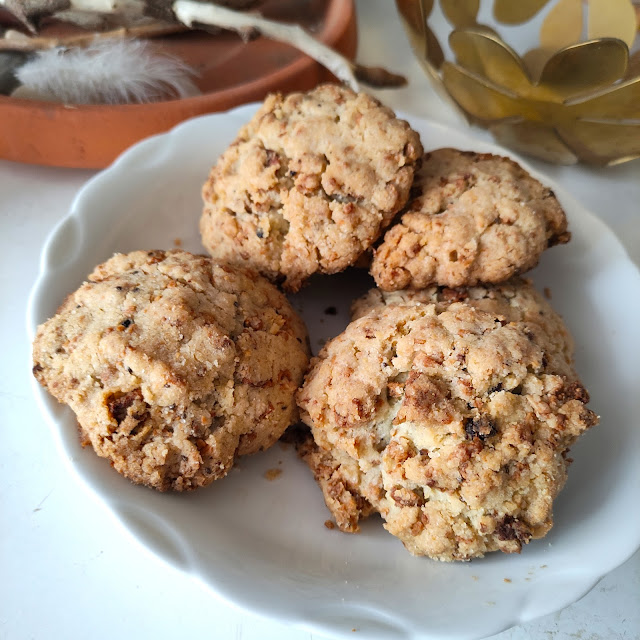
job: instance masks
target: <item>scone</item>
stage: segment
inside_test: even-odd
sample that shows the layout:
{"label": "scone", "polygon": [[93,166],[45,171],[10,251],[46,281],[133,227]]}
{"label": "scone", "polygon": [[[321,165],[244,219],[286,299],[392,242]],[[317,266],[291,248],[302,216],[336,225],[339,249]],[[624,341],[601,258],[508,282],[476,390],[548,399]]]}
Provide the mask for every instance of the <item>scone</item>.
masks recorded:
{"label": "scone", "polygon": [[203,188],[204,209],[200,224],[203,244],[214,258],[233,264],[248,266],[295,292],[312,273],[337,273],[355,262],[373,243],[407,201],[416,165],[422,154],[419,135],[371,96],[328,83],[306,93],[268,95],[263,105],[217,162]]}
{"label": "scone", "polygon": [[302,420],[311,427],[312,435],[301,448],[318,481],[339,527],[347,532],[357,530],[358,520],[374,509],[383,516],[386,529],[399,538],[411,553],[441,560],[467,560],[495,550],[518,553],[529,540],[542,537],[552,526],[552,503],[566,480],[569,448],[582,432],[597,422],[597,416],[585,406],[589,398],[573,367],[571,340],[560,318],[528,283],[516,282],[500,287],[475,288],[465,300],[464,293],[433,289],[422,302],[408,295],[394,302],[373,294],[356,306],[356,313],[364,313],[315,358],[298,397]]}
{"label": "scone", "polygon": [[210,258],[179,251],[139,251],[117,255],[96,268],[85,283],[66,299],[56,315],[38,328],[33,347],[34,375],[52,395],[75,411],[83,441],[92,445],[98,455],[110,459],[112,466],[130,480],[161,490],[184,490],[206,485],[229,472],[236,456],[253,453],[271,446],[297,417],[294,397],[308,362],[306,329],[283,295],[257,273],[214,263]]}
{"label": "scone", "polygon": [[546,248],[569,240],[566,217],[553,192],[531,176],[512,160],[499,156],[444,148],[425,154],[421,168],[416,176],[410,200],[400,222],[389,230],[375,253],[371,268],[371,272],[378,286],[384,290],[419,289],[435,284],[451,287],[472,286],[481,283],[499,283],[533,268]]}

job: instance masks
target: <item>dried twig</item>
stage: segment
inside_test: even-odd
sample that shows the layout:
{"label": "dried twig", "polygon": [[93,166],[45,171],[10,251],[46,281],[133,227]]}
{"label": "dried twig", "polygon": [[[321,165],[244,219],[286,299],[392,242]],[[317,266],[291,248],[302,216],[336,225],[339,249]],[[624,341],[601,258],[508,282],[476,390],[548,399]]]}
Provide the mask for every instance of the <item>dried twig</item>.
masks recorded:
{"label": "dried twig", "polygon": [[351,87],[355,92],[359,90],[358,83],[353,72],[353,64],[346,58],[329,47],[316,40],[300,26],[284,24],[263,18],[256,15],[239,13],[219,6],[204,4],[190,0],[178,0],[173,5],[173,11],[179,21],[191,27],[201,24],[215,26],[238,31],[249,29],[256,29],[265,36],[274,40],[287,43],[292,45],[324,66],[342,81]]}
{"label": "dried twig", "polygon": [[83,47],[104,39],[129,37],[148,38],[163,36],[188,30],[186,26],[176,23],[169,23],[151,22],[132,27],[119,27],[108,31],[79,33],[65,37],[29,37],[19,32],[11,31],[6,32],[4,38],[0,40],[0,50],[27,51],[35,51],[49,49],[61,46],[66,47],[78,46]]}
{"label": "dried twig", "polygon": [[393,88],[407,86],[407,80],[405,76],[393,73],[381,67],[374,67],[355,64],[354,71],[356,78],[361,82],[370,86],[381,88]]}
{"label": "dried twig", "polygon": [[[11,15],[33,31],[34,35],[28,36],[18,31],[9,29],[0,40],[0,50],[36,51],[59,47],[86,46],[96,41],[108,38],[129,37],[150,38],[188,30],[185,26],[177,23],[173,15],[171,22],[151,18],[144,13],[149,0],[0,0],[0,7],[4,7]],[[75,33],[64,36],[48,36],[37,33],[37,28],[43,18],[54,19],[60,22],[70,23],[89,31]]]}

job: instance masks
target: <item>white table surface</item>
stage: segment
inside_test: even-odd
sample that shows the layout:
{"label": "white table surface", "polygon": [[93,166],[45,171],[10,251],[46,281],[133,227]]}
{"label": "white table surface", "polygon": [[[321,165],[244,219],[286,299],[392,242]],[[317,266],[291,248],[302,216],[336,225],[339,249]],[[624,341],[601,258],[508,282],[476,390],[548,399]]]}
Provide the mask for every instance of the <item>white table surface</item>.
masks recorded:
{"label": "white table surface", "polygon": [[[165,639],[202,637],[256,640],[306,640],[314,635],[241,613],[223,604],[193,580],[164,564],[134,541],[74,478],[67,468],[32,397],[30,385],[30,348],[24,327],[27,296],[36,277],[41,246],[52,228],[67,212],[75,193],[94,172],[28,166],[0,160],[0,260],[2,349],[0,359],[0,639]],[[585,598],[564,610],[495,636],[495,640],[628,640],[640,638],[640,552],[602,580]],[[358,0],[361,62],[372,65],[381,64],[406,74],[410,80],[408,88],[376,92],[381,99],[394,108],[458,127],[466,126],[433,94],[409,49],[390,0]],[[636,263],[640,263],[640,161],[612,168],[558,167],[532,163],[560,183],[613,228]],[[476,136],[489,139],[485,133],[475,129]]]}

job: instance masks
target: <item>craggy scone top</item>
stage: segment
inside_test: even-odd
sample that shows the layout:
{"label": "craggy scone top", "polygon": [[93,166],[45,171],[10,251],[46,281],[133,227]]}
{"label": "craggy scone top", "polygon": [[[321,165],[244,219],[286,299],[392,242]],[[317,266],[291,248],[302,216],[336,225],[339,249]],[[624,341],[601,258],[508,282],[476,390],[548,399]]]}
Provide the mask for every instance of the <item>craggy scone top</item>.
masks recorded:
{"label": "craggy scone top", "polygon": [[445,148],[426,153],[413,185],[412,196],[400,221],[387,232],[373,259],[371,272],[378,286],[384,290],[419,289],[435,284],[452,287],[471,286],[481,283],[499,283],[534,267],[545,249],[569,241],[565,213],[553,193],[509,158]]}
{"label": "craggy scone top", "polygon": [[304,281],[314,272],[331,273],[342,271],[368,249],[407,201],[416,165],[423,152],[418,134],[371,96],[328,83],[306,93],[294,93],[284,97],[279,94],[270,95],[249,123],[242,128],[236,140],[219,159],[203,188],[204,209],[200,225],[204,245],[213,257],[234,264],[250,266],[291,291],[298,290]]}
{"label": "craggy scone top", "polygon": [[209,258],[180,251],[138,251],[128,254],[118,254],[95,269],[84,284],[66,299],[56,315],[38,328],[33,349],[34,375],[59,401],[68,404],[76,414],[82,438],[90,443],[99,455],[110,459],[113,467],[133,481],[159,489],[190,489],[206,485],[227,473],[237,456],[268,448],[297,417],[294,396],[308,363],[306,329],[283,295],[274,286],[254,272],[216,264]]}
{"label": "craggy scone top", "polygon": [[302,420],[310,426],[315,443],[308,441],[300,449],[317,478],[340,529],[355,531],[358,519],[373,510],[380,512],[388,530],[401,539],[410,552],[442,560],[466,560],[494,550],[516,552],[531,539],[541,537],[552,527],[552,502],[566,480],[568,450],[580,433],[598,421],[596,415],[584,406],[589,397],[573,370],[571,340],[560,318],[528,283],[517,281],[496,287],[478,287],[468,292],[433,287],[416,300],[411,293],[387,294],[372,292],[356,305],[357,318],[315,358],[298,397]]}

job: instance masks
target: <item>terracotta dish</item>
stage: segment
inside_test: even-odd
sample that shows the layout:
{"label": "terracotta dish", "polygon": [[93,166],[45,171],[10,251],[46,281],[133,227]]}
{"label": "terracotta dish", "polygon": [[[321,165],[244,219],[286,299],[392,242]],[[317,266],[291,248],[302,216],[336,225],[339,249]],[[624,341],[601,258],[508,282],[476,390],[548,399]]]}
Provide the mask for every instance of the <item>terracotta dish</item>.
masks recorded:
{"label": "terracotta dish", "polygon": [[[152,103],[111,106],[76,106],[18,99],[0,96],[0,158],[34,164],[80,168],[101,168],[109,165],[123,150],[145,137],[168,130],[181,121],[201,114],[226,110],[243,103],[260,100],[270,91],[278,90],[286,92],[298,89],[308,89],[333,77],[326,69],[294,48],[262,37],[245,43],[234,33],[224,31],[214,35],[198,31],[191,31],[153,39],[165,51],[182,59],[200,73],[195,82],[203,93],[196,97]],[[299,23],[313,32],[318,39],[351,58],[355,55],[357,41],[354,0],[269,0],[261,6],[261,13],[268,18]]]}

